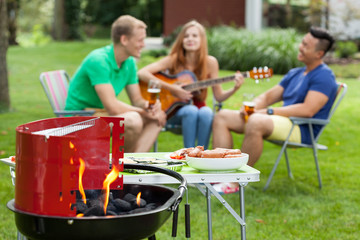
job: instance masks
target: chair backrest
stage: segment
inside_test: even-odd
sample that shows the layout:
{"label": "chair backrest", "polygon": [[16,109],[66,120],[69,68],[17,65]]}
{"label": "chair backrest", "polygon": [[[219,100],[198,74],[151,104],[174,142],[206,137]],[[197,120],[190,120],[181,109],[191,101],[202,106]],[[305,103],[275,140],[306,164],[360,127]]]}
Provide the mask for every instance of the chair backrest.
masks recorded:
{"label": "chair backrest", "polygon": [[[329,113],[328,119],[329,121],[335,112],[340,103],[344,97],[347,91],[347,85],[344,83],[339,82],[337,83],[338,87],[335,99],[331,109]],[[316,142],[317,141],[321,134],[324,129],[324,126],[319,132],[316,138]]]}
{"label": "chair backrest", "polygon": [[40,74],[40,80],[46,94],[51,105],[53,109],[53,111],[59,111],[64,110],[69,86],[69,77],[67,73],[63,70],[58,70],[54,71],[44,72]]}

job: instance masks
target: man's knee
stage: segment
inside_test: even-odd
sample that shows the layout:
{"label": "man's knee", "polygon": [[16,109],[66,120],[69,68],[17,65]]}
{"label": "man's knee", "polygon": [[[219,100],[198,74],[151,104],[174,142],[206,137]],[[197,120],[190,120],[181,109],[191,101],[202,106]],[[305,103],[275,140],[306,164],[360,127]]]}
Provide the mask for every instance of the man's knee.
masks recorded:
{"label": "man's knee", "polygon": [[248,118],[248,121],[245,128],[245,134],[261,133],[263,136],[271,133],[272,129],[272,122],[271,118],[267,115],[263,114],[255,114],[257,113],[253,114]]}
{"label": "man's knee", "polygon": [[214,124],[225,124],[227,119],[229,118],[229,110],[225,109],[224,109],[222,110],[221,110],[217,113],[215,115],[213,121]]}
{"label": "man's knee", "polygon": [[125,120],[125,129],[129,131],[140,132],[142,132],[141,131],[143,127],[143,123],[144,125],[142,118],[140,114],[136,112],[129,112],[124,116],[123,116]]}

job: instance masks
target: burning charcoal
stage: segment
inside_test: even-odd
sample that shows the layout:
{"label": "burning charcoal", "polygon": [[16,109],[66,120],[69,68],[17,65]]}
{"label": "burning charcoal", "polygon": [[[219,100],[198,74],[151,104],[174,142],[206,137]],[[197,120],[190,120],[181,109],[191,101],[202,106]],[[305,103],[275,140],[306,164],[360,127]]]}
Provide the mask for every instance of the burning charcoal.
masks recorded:
{"label": "burning charcoal", "polygon": [[[132,205],[132,208],[137,208],[139,207],[137,203],[136,196],[130,193],[126,194],[123,198],[123,200],[124,200],[128,202]],[[146,205],[146,201],[144,199],[140,199],[140,207],[144,207]]]}
{"label": "burning charcoal", "polygon": [[136,196],[130,193],[128,193],[123,197],[123,201],[124,200],[128,202],[131,202],[135,200],[136,202]]}
{"label": "burning charcoal", "polygon": [[90,199],[88,202],[88,207],[89,207],[84,213],[85,216],[102,216],[104,215],[103,202],[97,199]]}
{"label": "burning charcoal", "polygon": [[[109,198],[108,196],[109,201],[113,201],[114,199],[112,192],[109,192]],[[106,194],[104,191],[101,195],[101,199],[105,199],[106,195]]]}
{"label": "burning charcoal", "polygon": [[109,201],[113,201],[114,200],[113,193],[111,192],[109,192]]}
{"label": "burning charcoal", "polygon": [[116,212],[112,211],[107,211],[106,214],[107,215],[115,216],[118,215]]}
{"label": "burning charcoal", "polygon": [[99,197],[100,193],[100,191],[98,190],[87,190],[86,189],[85,194],[88,199],[97,199]]}
{"label": "burning charcoal", "polygon": [[140,207],[141,208],[145,207],[147,204],[146,200],[142,199],[140,199],[140,206],[138,205],[136,199],[135,200],[133,203],[133,205],[136,205],[136,207]]}
{"label": "burning charcoal", "polygon": [[103,206],[103,202],[101,200],[97,199],[89,199],[88,204],[89,207],[98,206]]}
{"label": "burning charcoal", "polygon": [[77,213],[83,213],[88,209],[87,205],[83,202],[81,201],[77,201],[76,203],[71,206],[74,207],[75,207],[77,211]]}
{"label": "burning charcoal", "polygon": [[144,207],[148,210],[152,210],[157,208],[157,207],[156,203],[150,203],[148,204]]}
{"label": "burning charcoal", "polygon": [[113,212],[117,212],[117,209],[113,204],[109,203],[107,207],[106,213],[107,212],[108,214],[109,211]]}
{"label": "burning charcoal", "polygon": [[132,208],[130,203],[124,200],[118,198],[113,201],[113,205],[117,208],[118,211],[130,211]]}
{"label": "burning charcoal", "polygon": [[95,206],[90,207],[84,212],[84,216],[104,216],[104,210],[102,206],[98,205],[93,205]]}
{"label": "burning charcoal", "polygon": [[130,213],[128,214],[140,213],[148,211],[146,208],[137,208],[128,212]]}

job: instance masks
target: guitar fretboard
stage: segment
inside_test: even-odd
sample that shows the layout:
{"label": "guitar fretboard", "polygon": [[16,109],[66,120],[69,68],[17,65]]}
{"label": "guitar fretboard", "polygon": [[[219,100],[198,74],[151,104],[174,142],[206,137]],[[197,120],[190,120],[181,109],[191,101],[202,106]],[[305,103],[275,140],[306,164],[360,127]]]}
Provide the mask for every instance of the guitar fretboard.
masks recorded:
{"label": "guitar fretboard", "polygon": [[[197,81],[193,83],[183,86],[184,89],[190,91],[194,91],[206,88],[213,85],[220,84],[226,82],[232,81],[235,77],[235,75],[231,75],[226,77],[214,79],[205,80],[201,81]],[[241,74],[245,77],[248,77],[248,72],[246,72],[244,73]]]}

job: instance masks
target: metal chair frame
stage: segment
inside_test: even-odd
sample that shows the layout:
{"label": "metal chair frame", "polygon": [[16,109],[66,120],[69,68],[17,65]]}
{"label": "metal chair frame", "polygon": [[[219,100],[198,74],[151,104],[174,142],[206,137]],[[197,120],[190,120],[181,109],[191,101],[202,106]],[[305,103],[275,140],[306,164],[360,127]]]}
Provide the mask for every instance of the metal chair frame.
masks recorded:
{"label": "metal chair frame", "polygon": [[[326,125],[329,124],[330,120],[334,113],[337,108],[344,97],[347,91],[347,85],[344,83],[338,83],[338,87],[337,94],[335,99],[331,110],[327,119],[304,118],[294,117],[289,117],[293,125],[285,141],[271,140],[266,140],[274,144],[282,146],[279,154],[277,158],[264,188],[264,192],[268,188],[283,154],[285,155],[286,165],[287,165],[288,177],[293,178],[292,172],[291,172],[289,160],[286,148],[311,148],[313,151],[313,155],[317,172],[317,174],[320,190],[322,187],[322,183],[320,169],[318,161],[318,150],[327,150],[328,148],[327,146],[317,143]],[[308,124],[311,138],[311,144],[295,143],[288,141],[295,126],[296,125],[301,125],[304,124]],[[316,137],[314,137],[312,125],[314,124],[323,126]]]}

